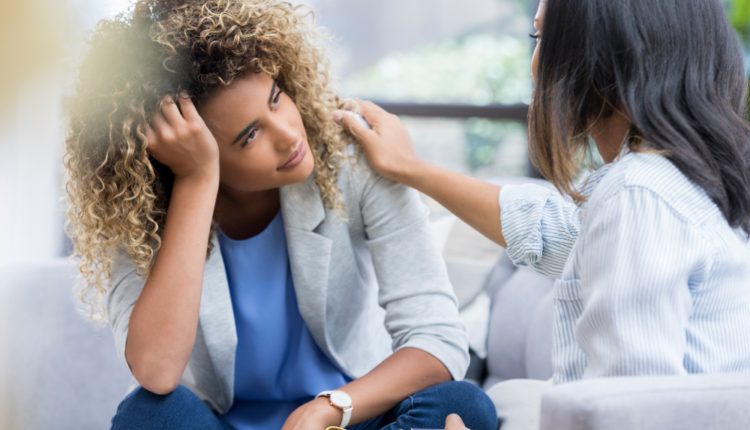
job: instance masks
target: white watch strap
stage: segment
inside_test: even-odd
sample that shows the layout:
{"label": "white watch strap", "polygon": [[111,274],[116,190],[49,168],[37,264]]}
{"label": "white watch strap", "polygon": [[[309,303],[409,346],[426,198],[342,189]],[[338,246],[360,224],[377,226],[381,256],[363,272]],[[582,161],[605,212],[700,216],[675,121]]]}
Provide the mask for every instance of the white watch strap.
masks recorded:
{"label": "white watch strap", "polygon": [[[351,415],[353,410],[353,406],[346,409],[342,409],[343,414],[341,423],[338,427],[345,428],[350,423]],[[323,391],[316,396],[316,398],[323,397],[330,397],[332,391]]]}
{"label": "white watch strap", "polygon": [[341,421],[340,427],[342,428],[346,428],[350,421],[351,416],[353,408],[353,407],[350,406],[349,408],[343,410],[342,423]]}

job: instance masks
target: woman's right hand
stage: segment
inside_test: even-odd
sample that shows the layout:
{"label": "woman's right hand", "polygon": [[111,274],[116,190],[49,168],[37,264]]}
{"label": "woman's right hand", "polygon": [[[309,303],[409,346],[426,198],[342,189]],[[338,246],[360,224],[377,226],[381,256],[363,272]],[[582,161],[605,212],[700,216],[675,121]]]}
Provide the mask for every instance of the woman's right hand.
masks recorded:
{"label": "woman's right hand", "polygon": [[355,136],[359,142],[372,168],[382,176],[408,185],[410,174],[418,170],[420,165],[424,163],[417,154],[414,144],[407,127],[401,123],[398,117],[387,112],[372,102],[358,100],[358,110],[371,126],[371,131],[361,124],[346,110],[335,111],[333,115],[335,121]]}
{"label": "woman's right hand", "polygon": [[151,115],[151,125],[147,125],[146,136],[148,143],[147,150],[156,160],[170,168],[177,178],[212,176],[218,176],[219,168],[219,150],[216,140],[197,111],[192,101],[184,92],[176,103],[171,96],[165,96],[161,102],[161,110]]}
{"label": "woman's right hand", "polygon": [[159,229],[161,244],[150,273],[130,314],[125,351],[125,357],[133,375],[140,385],[147,390],[160,395],[171,393],[179,384],[194,348],[199,318],[207,250],[219,184],[219,151],[216,140],[187,96],[181,95],[176,104],[172,97],[164,97],[160,111],[152,115],[146,134],[149,154],[172,170],[175,176],[164,227]]}

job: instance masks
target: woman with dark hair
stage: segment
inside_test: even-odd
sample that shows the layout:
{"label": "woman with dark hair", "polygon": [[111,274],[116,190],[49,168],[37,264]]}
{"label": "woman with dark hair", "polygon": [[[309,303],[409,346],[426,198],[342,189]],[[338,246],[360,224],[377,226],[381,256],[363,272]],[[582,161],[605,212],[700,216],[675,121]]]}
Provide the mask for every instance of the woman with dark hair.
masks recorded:
{"label": "woman with dark hair", "polygon": [[[560,195],[532,185],[497,187],[421,162],[404,125],[369,102],[360,104],[373,130],[360,128],[345,111],[333,115],[357,135],[372,166],[381,174],[426,193],[507,249],[516,264],[533,266],[541,273],[556,278],[553,357],[554,383],[560,384],[585,378],[723,372],[750,372],[750,250],[747,243],[750,230],[750,131],[746,117],[746,81],[740,47],[718,0],[542,0],[535,21],[537,44],[531,64],[535,86],[530,114],[530,156],[541,173],[577,203],[567,203]],[[577,187],[574,183],[591,137],[606,164]],[[512,394],[516,404],[538,402],[544,384],[530,382]],[[527,417],[523,429],[539,418]],[[538,416],[538,406],[524,409]]]}

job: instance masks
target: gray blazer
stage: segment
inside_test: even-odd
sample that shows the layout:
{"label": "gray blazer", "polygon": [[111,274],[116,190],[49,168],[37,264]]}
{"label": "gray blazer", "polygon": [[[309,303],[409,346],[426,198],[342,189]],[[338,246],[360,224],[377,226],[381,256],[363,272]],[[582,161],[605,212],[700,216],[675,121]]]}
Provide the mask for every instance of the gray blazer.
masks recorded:
{"label": "gray blazer", "polygon": [[[440,360],[456,380],[462,379],[469,364],[467,333],[458,315],[457,303],[441,255],[433,242],[426,208],[415,191],[379,176],[361,160],[356,162],[344,162],[339,174],[339,185],[347,210],[348,220],[342,221],[335,212],[325,206],[312,176],[302,183],[281,188],[281,209],[285,227],[291,269],[300,312],[318,346],[344,373],[353,378],[362,377],[399,348],[410,347],[424,350]],[[181,383],[195,393],[217,412],[224,413],[232,406],[237,337],[226,273],[218,241],[213,237],[214,248],[206,262],[197,335],[194,347]],[[111,288],[106,299],[106,309],[113,330],[118,356],[126,366],[125,349],[130,315],[146,281],[135,276],[135,268],[123,251],[117,255],[111,274]]]}

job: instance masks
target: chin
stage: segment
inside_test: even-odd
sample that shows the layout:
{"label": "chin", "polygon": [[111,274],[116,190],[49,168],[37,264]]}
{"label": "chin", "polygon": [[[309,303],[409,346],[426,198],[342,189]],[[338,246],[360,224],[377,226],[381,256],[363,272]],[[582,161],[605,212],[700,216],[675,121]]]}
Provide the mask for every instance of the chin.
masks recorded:
{"label": "chin", "polygon": [[302,163],[301,163],[288,173],[292,175],[290,183],[299,183],[304,181],[313,173],[314,169],[314,159],[312,154],[309,151],[308,153]]}

